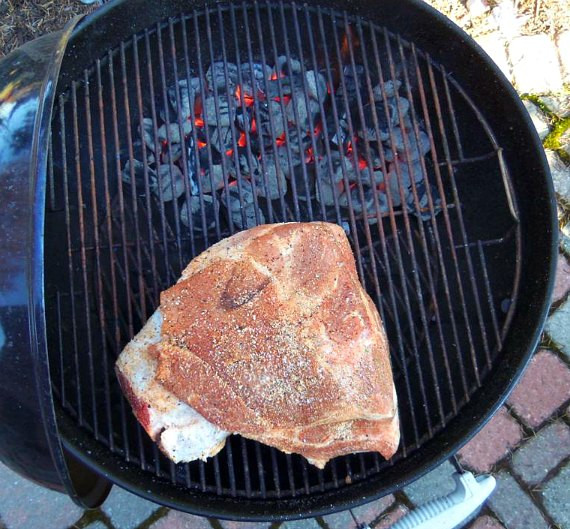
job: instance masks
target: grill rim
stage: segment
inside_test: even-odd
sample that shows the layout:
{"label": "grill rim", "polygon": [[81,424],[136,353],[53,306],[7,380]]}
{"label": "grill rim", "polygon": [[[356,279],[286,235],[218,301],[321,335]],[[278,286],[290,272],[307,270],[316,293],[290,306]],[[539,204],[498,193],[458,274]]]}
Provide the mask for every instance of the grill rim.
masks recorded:
{"label": "grill rim", "polygon": [[[419,20],[433,22],[429,30],[440,39],[444,37],[457,39],[454,44],[471,53],[470,67],[475,60],[503,90],[501,101],[514,103],[516,117],[523,125],[522,138],[530,147],[527,152],[537,169],[534,173],[544,175],[542,203],[542,218],[532,218],[536,223],[531,224],[523,235],[523,242],[528,242],[532,230],[544,247],[539,261],[549,260],[549,268],[532,277],[534,296],[526,322],[521,322],[516,330],[520,331],[524,323],[533,331],[524,336],[513,337],[513,326],[507,334],[502,361],[495,367],[496,375],[486,381],[484,392],[480,389],[457,417],[448,424],[445,429],[412,454],[379,476],[372,477],[344,489],[284,500],[236,500],[179,488],[165,481],[156,482],[148,473],[136,468],[132,471],[123,469],[126,461],[98,443],[86,432],[78,428],[56,402],[56,413],[65,448],[87,466],[138,495],[174,508],[221,518],[248,520],[281,520],[325,514],[367,502],[399,489],[418,478],[451,456],[473,437],[504,402],[523,372],[538,342],[548,311],[553,284],[557,250],[556,217],[553,187],[544,153],[534,130],[514,90],[499,70],[470,38],[439,13],[417,0],[409,0],[403,7],[396,2],[381,7],[396,12],[408,9],[417,11]],[[98,29],[104,29],[104,39],[99,32],[96,46],[87,46],[87,56],[108,45],[102,42],[113,32],[106,25],[107,15],[116,17],[117,25],[121,18],[120,8],[131,10],[139,1],[118,0],[103,7],[82,23],[70,41],[70,49],[88,41]],[[141,18],[151,18],[150,24],[155,24],[158,16],[165,18],[178,8],[209,7],[217,3],[211,0],[200,4],[173,0],[144,14]],[[380,18],[380,10],[365,0],[360,0],[355,7],[355,14],[376,21]],[[422,46],[420,38],[412,37],[398,26],[399,34],[431,52],[434,43]],[[346,6],[335,0],[326,2],[327,7],[343,10]],[[382,484],[386,476],[390,477],[396,466],[398,476],[388,485]],[[526,267],[522,267],[521,284],[528,280],[528,262]],[[75,63],[80,72],[89,59],[80,60],[76,58]],[[518,309],[513,316],[513,323],[520,318],[521,298]],[[129,26],[129,36],[140,30]],[[391,29],[390,23],[384,19],[381,24]],[[525,207],[521,207],[523,221],[526,213]],[[433,59],[440,61],[434,49]],[[446,437],[456,439],[448,444]],[[417,27],[406,30],[413,33]],[[543,230],[538,229],[541,219]],[[88,456],[86,450],[91,450],[92,455]],[[424,25],[424,40],[427,31]],[[493,90],[500,91],[495,84]]]}

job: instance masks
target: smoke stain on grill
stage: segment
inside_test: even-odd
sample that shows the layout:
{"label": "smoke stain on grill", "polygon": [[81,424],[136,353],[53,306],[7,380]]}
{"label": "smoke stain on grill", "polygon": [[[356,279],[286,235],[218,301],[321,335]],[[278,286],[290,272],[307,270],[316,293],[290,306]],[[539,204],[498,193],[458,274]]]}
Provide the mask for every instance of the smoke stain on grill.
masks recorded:
{"label": "smoke stain on grill", "polygon": [[[96,422],[100,443],[147,472],[194,490],[230,497],[288,498],[345,487],[380,473],[434,435],[458,413],[476,389],[473,363],[483,381],[490,367],[483,346],[487,339],[491,364],[499,353],[510,308],[500,302],[516,298],[511,257],[517,250],[516,226],[509,214],[497,149],[469,101],[456,84],[418,49],[360,18],[314,7],[260,2],[253,5],[232,4],[212,9],[209,37],[204,12],[193,11],[137,35],[120,49],[110,50],[77,80],[75,108],[70,91],[62,87],[52,131],[49,165],[50,188],[46,226],[46,295],[49,348],[58,359],[51,364],[55,389],[67,414],[92,433]],[[177,280],[185,263],[219,239],[258,223],[313,219],[341,223],[353,246],[363,282],[382,315],[387,330],[401,410],[403,447],[391,462],[380,461],[375,453],[338,458],[321,471],[306,465],[302,459],[232,436],[230,470],[227,450],[212,460],[173,467],[159,454],[128,411],[115,378],[97,365],[112,366],[118,353],[159,304],[159,293]],[[89,328],[94,369],[92,381],[84,347]],[[88,113],[91,118],[92,161],[84,145]],[[464,321],[470,321],[474,353],[472,357]],[[247,302],[256,289],[230,299]],[[80,234],[80,209],[85,219],[97,218],[97,224],[85,221]],[[481,265],[471,274],[468,256]],[[91,98],[86,97],[84,79],[91,83]],[[466,228],[463,235],[459,221],[459,208]],[[480,193],[482,178],[489,197]],[[424,392],[416,381],[424,375]],[[81,148],[75,149],[74,128]],[[337,32],[338,55],[332,31]],[[493,224],[479,222],[486,215]],[[475,309],[479,297],[481,316]]]}

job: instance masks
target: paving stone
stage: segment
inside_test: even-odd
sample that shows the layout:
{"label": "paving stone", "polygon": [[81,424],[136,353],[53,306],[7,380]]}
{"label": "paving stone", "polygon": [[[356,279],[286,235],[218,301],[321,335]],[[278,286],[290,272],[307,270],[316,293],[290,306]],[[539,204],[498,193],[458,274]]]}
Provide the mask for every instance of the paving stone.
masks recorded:
{"label": "paving stone", "polygon": [[321,528],[317,521],[313,518],[309,519],[292,521],[287,522],[280,526],[280,529],[321,529]]}
{"label": "paving stone", "polygon": [[542,491],[543,502],[548,512],[552,518],[560,527],[560,529],[570,529],[570,464],[567,464],[559,473],[559,474],[547,482]]}
{"label": "paving stone", "polygon": [[103,522],[99,521],[96,521],[86,526],[86,529],[108,529],[108,528]]}
{"label": "paving stone", "polygon": [[564,298],[570,290],[570,264],[564,255],[559,255],[558,258],[556,273],[556,277],[552,300],[555,303]]}
{"label": "paving stone", "polygon": [[114,486],[109,496],[101,508],[111,520],[116,529],[133,529],[149,517],[158,507],[158,505],[128,492],[118,486]]}
{"label": "paving stone", "polygon": [[558,195],[570,202],[570,170],[555,152],[551,150],[546,150],[545,152],[550,169],[555,190]]}
{"label": "paving stone", "polygon": [[[559,234],[559,238],[560,248],[565,255],[569,258],[570,258],[570,235],[569,233],[565,233],[564,228],[563,228]],[[567,227],[569,232],[570,230],[570,223]]]}
{"label": "paving stone", "polygon": [[266,522],[246,522],[228,521],[224,521],[220,520],[219,522],[224,529],[268,529],[270,524]]}
{"label": "paving stone", "polygon": [[545,326],[545,330],[550,337],[557,345],[564,354],[570,358],[570,297],[559,307],[556,310],[548,319]]}
{"label": "paving stone", "polygon": [[570,30],[562,32],[558,35],[557,40],[557,45],[559,56],[560,62],[562,67],[563,77],[565,83],[570,83]]}
{"label": "paving stone", "polygon": [[395,499],[392,494],[382,498],[352,509],[353,517],[349,511],[343,511],[329,515],[323,517],[330,529],[356,529],[358,526],[354,519],[355,517],[359,524],[369,524],[376,519],[392,505]]}
{"label": "paving stone", "polygon": [[498,32],[493,32],[476,38],[477,42],[496,64],[506,77],[510,80],[512,75],[511,68],[508,61],[506,47],[506,39]]}
{"label": "paving stone", "polygon": [[509,529],[548,529],[549,527],[542,514],[538,508],[531,499],[520,487],[514,478],[506,471],[501,471],[495,476],[497,480],[497,486],[495,490],[488,500],[488,504],[504,525]]}
{"label": "paving stone", "polygon": [[546,117],[536,104],[528,100],[524,100],[523,103],[529,114],[540,139],[544,139],[548,134],[550,129]]}
{"label": "paving stone", "polygon": [[46,520],[49,520],[50,526],[58,529],[70,526],[81,517],[83,513],[82,509],[74,504],[66,495],[51,491],[35,484],[21,477],[0,463],[0,525],[2,521],[7,529],[30,529],[45,528]]}
{"label": "paving stone", "polygon": [[516,87],[520,92],[537,94],[562,91],[563,86],[561,73],[555,44],[546,34],[528,36],[519,36],[512,39],[508,45],[508,51],[513,69],[513,76]]}
{"label": "paving stone", "polygon": [[375,529],[388,529],[397,521],[409,512],[408,508],[403,505],[399,504],[396,508],[389,512],[379,520],[379,522],[375,525]]}
{"label": "paving stone", "polygon": [[483,515],[485,516],[478,517],[474,522],[468,529],[504,529],[504,526],[500,522],[488,515]]}
{"label": "paving stone", "polygon": [[543,96],[539,99],[555,114],[561,118],[570,115],[570,94],[566,93],[559,94],[551,94]]}
{"label": "paving stone", "polygon": [[536,428],[549,417],[567,400],[570,393],[570,371],[558,357],[549,351],[541,350],[531,359],[530,364],[521,380],[507,401],[528,426]]}
{"label": "paving stone", "polygon": [[563,459],[570,455],[570,427],[559,421],[548,426],[543,429],[518,450],[514,454],[512,460],[512,468],[528,485],[535,485],[541,482],[551,470],[555,468]]}
{"label": "paving stone", "polygon": [[[193,515],[173,510],[169,510],[166,516],[163,517],[156,521],[151,527],[151,529],[211,529],[213,527],[208,518]],[[254,527],[256,529],[267,529],[269,524],[265,523]],[[234,524],[238,522],[230,522]]]}
{"label": "paving stone", "polygon": [[369,523],[376,519],[394,503],[394,495],[389,495],[382,498],[352,509],[352,512],[360,523]]}
{"label": "paving stone", "polygon": [[487,424],[458,454],[462,462],[472,469],[478,472],[488,472],[501,459],[505,456],[521,441],[523,433],[521,426],[511,417],[505,407],[502,407]]}
{"label": "paving stone", "polygon": [[419,505],[438,497],[449,494],[455,490],[455,483],[452,477],[455,471],[453,466],[448,460],[441,465],[404,489],[404,491],[412,503]]}

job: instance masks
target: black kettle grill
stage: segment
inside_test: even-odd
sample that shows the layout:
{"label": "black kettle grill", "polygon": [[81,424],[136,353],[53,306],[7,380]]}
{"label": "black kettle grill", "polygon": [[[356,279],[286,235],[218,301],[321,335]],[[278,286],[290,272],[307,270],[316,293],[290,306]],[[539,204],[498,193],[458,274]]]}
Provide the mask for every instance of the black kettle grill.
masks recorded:
{"label": "black kettle grill", "polygon": [[[554,275],[557,231],[553,189],[541,144],[513,88],[480,48],[464,33],[431,8],[416,0],[292,2],[284,0],[229,2],[115,0],[61,32],[47,35],[18,49],[0,62],[0,415],[0,459],[18,473],[42,485],[69,494],[80,506],[97,507],[114,483],[150,500],[184,511],[223,518],[269,520],[313,516],[352,507],[402,488],[451,456],[483,426],[513,389],[537,344],[547,312]],[[175,465],[167,460],[141,430],[121,393],[112,368],[116,357],[157,306],[159,292],[172,284],[190,259],[220,239],[256,223],[325,220],[343,225],[352,243],[361,280],[380,311],[388,333],[400,409],[402,440],[397,454],[387,462],[372,452],[339,457],[319,471],[302,459],[233,435],[220,455],[206,461]],[[278,153],[283,155],[287,190],[271,197],[266,186]],[[257,88],[247,91],[245,73],[266,67],[275,73],[254,77]],[[396,187],[370,183],[372,169],[382,175],[392,174]],[[172,201],[166,197],[182,174],[181,187]],[[274,121],[292,108],[283,131]],[[167,159],[167,171],[157,173],[156,164]],[[401,141],[396,160],[388,147]],[[185,136],[177,145],[171,137]],[[422,143],[422,156],[413,154]]]}

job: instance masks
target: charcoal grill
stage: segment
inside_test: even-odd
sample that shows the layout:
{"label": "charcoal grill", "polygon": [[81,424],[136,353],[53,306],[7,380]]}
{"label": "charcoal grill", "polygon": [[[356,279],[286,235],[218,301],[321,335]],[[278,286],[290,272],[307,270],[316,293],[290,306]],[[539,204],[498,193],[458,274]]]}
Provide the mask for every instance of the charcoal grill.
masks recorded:
{"label": "charcoal grill", "polygon": [[[2,240],[10,242],[3,267],[0,318],[3,328],[1,421],[15,426],[1,435],[0,452],[5,463],[30,478],[71,495],[84,506],[99,505],[113,482],[151,500],[188,512],[239,519],[281,519],[317,515],[347,508],[398,490],[452,455],[482,427],[516,384],[537,342],[548,309],[556,250],[556,225],[552,186],[541,145],[515,92],[492,62],[465,34],[430,8],[416,1],[296,3],[287,1],[197,2],[123,0],[109,3],[63,35],[51,35],[5,59],[4,68],[23,79],[4,101],[28,105],[28,134],[3,133],[17,155],[1,158],[2,192],[14,206],[2,215]],[[175,465],[163,457],[135,420],[112,372],[116,357],[158,305],[160,292],[174,283],[189,260],[217,241],[261,221],[270,222],[326,220],[342,225],[351,241],[361,281],[379,309],[387,329],[400,408],[402,439],[398,453],[388,462],[372,452],[336,458],[320,471],[304,460],[233,435],[221,453],[205,462]],[[287,190],[272,200],[267,197],[268,171],[282,150]],[[241,65],[263,64],[276,73],[262,77],[259,90],[246,91]],[[225,133],[229,143],[222,151],[211,136],[217,133],[227,105],[230,113],[242,111],[241,125],[232,117]],[[199,175],[211,175],[212,165],[221,165],[221,189],[207,191]],[[270,82],[278,108],[267,118],[268,138],[262,139],[260,117],[270,98]],[[279,136],[274,121],[291,101],[299,103]],[[176,158],[171,134],[182,136],[180,156],[157,177],[156,164]],[[307,81],[321,74],[327,94],[312,94]],[[213,63],[222,64],[220,82],[204,82]],[[204,100],[213,96],[211,124],[204,124]],[[196,203],[194,215],[180,216],[185,203]],[[384,175],[380,186],[370,184],[374,170]],[[425,136],[428,144],[419,157],[413,151]],[[333,190],[329,203],[321,199],[325,184]],[[182,188],[175,192],[174,172],[182,174]],[[189,116],[183,112],[184,98],[193,99]],[[312,105],[314,111],[303,121],[298,114]],[[162,124],[172,124],[164,138],[158,139]],[[252,177],[254,165],[263,167],[258,180]],[[420,177],[402,181],[416,167]],[[191,78],[201,79],[190,97]],[[252,190],[253,199],[246,205],[245,188]],[[361,139],[366,124],[373,138]],[[151,140],[144,142],[145,117]],[[179,197],[166,201],[165,192]]]}

